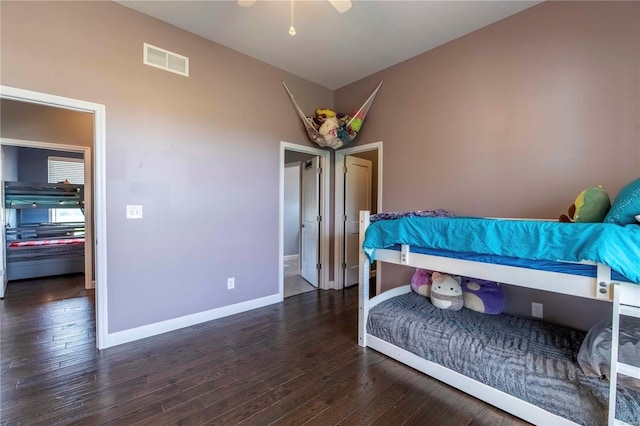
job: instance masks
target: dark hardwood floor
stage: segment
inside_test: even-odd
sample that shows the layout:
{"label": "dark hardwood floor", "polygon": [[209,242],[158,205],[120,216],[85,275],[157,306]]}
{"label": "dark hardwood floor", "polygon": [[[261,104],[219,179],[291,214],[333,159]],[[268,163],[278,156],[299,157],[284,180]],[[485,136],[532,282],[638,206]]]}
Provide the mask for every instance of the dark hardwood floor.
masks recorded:
{"label": "dark hardwood floor", "polygon": [[358,425],[365,424],[388,425],[521,425],[522,421],[423,375],[372,350],[357,346],[357,288],[340,291],[316,291],[288,298],[282,303],[100,351],[95,350],[94,292],[84,290],[82,275],[10,283],[4,300],[0,302],[1,330],[0,344],[1,400],[0,425],[114,424],[179,425],[220,424],[265,425],[269,424]]}

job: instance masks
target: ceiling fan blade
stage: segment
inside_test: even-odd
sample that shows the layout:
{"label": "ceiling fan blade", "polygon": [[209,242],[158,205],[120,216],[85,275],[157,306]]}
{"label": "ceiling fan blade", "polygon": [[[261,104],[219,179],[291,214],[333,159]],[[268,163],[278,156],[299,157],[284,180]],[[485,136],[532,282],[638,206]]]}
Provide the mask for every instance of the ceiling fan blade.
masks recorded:
{"label": "ceiling fan blade", "polygon": [[343,13],[349,10],[352,6],[352,2],[349,0],[328,0],[339,13]]}
{"label": "ceiling fan blade", "polygon": [[249,7],[254,4],[256,0],[238,0],[237,2],[239,6],[248,7]]}

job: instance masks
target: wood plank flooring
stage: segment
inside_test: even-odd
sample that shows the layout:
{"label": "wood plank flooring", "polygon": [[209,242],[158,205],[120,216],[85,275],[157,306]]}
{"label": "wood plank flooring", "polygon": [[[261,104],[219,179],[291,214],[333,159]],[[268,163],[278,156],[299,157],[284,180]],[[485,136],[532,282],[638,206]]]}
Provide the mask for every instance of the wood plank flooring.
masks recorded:
{"label": "wood plank flooring", "polygon": [[9,283],[5,300],[0,301],[1,425],[89,425],[106,424],[129,425],[237,425],[337,425],[520,425],[526,423],[375,352],[357,346],[357,288],[340,291],[316,291],[288,298],[282,303],[100,351],[95,350],[94,292],[83,290],[83,276],[69,276]]}

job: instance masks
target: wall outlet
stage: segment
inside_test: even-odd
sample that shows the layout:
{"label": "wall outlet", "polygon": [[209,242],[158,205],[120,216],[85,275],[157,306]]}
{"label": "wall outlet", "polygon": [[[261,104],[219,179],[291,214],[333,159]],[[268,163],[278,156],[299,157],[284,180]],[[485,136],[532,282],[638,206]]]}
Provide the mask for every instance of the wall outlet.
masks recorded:
{"label": "wall outlet", "polygon": [[142,219],[143,217],[143,206],[141,205],[127,205],[126,208],[126,218],[129,219]]}
{"label": "wall outlet", "polygon": [[541,303],[532,302],[532,317],[537,318],[543,318],[543,304]]}
{"label": "wall outlet", "polygon": [[235,287],[235,278],[232,277],[227,279],[227,289],[234,289]]}

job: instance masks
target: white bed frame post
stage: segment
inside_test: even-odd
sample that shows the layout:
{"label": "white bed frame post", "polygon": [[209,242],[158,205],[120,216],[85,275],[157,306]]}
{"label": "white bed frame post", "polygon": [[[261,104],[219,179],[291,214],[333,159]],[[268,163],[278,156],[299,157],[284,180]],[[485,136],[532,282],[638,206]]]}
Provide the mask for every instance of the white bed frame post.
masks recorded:
{"label": "white bed frame post", "polygon": [[624,283],[613,283],[613,298],[612,321],[611,355],[610,372],[609,406],[608,425],[612,425],[627,424],[616,419],[615,414],[617,391],[617,375],[619,374],[632,377],[640,381],[640,367],[638,367],[624,363],[618,361],[620,321],[621,315],[640,318],[640,293],[636,287],[632,284]]}
{"label": "white bed frame post", "polygon": [[611,426],[617,423],[615,417],[616,409],[617,383],[619,336],[620,304],[620,294],[619,287],[614,285],[613,296],[612,319],[611,355],[610,372],[609,395],[608,425]]}
{"label": "white bed frame post", "polygon": [[370,265],[369,261],[362,248],[363,243],[366,231],[370,223],[370,211],[360,211],[359,226],[359,260],[360,264],[359,273],[359,303],[358,326],[358,342],[360,346],[367,347],[366,334],[366,326],[369,309],[369,287]]}

